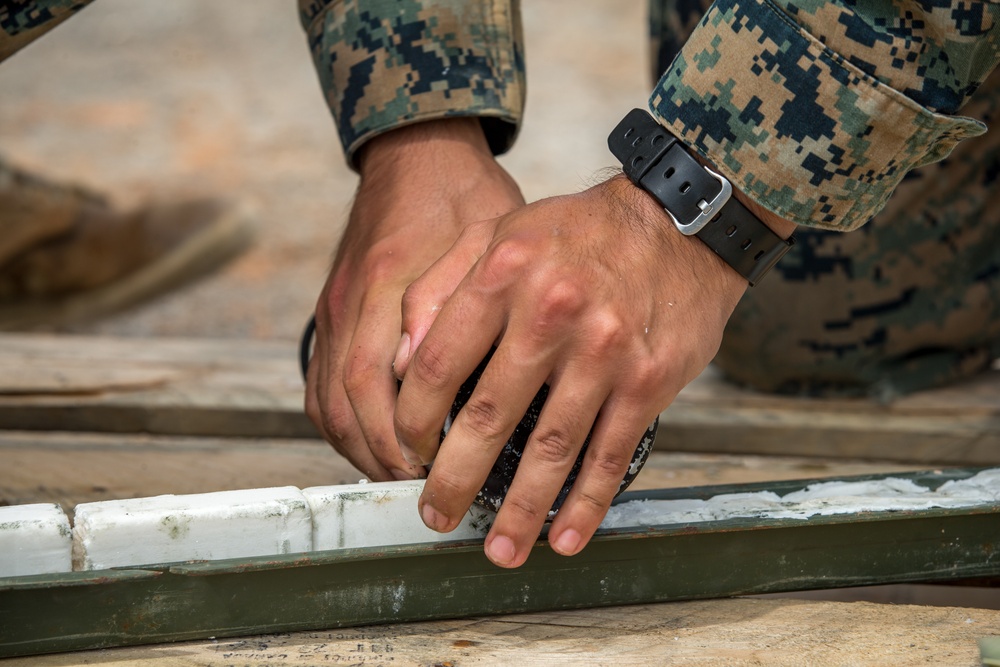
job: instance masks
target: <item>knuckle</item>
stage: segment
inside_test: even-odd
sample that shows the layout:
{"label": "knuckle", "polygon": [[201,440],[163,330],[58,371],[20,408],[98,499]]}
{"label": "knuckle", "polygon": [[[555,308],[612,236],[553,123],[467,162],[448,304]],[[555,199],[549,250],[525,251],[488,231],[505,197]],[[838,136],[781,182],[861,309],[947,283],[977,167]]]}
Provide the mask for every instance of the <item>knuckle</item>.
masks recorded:
{"label": "knuckle", "polygon": [[630,365],[628,382],[620,389],[631,401],[640,402],[648,401],[651,396],[662,396],[667,393],[677,393],[671,389],[673,383],[669,372],[676,369],[658,363],[653,359],[641,359]]}
{"label": "knuckle", "polygon": [[413,312],[418,309],[422,299],[422,290],[419,284],[419,281],[415,281],[407,286],[404,290],[401,299],[401,309],[404,314],[404,319],[406,313]]}
{"label": "knuckle", "polygon": [[425,338],[414,355],[408,373],[415,371],[425,385],[434,390],[439,390],[447,388],[454,374],[448,350],[433,340]]}
{"label": "knuckle", "polygon": [[603,312],[595,317],[589,327],[589,336],[596,351],[601,354],[621,346],[626,338],[626,326],[621,316],[611,312]]}
{"label": "knuckle", "polygon": [[431,428],[427,422],[416,415],[412,414],[408,411],[397,409],[394,416],[394,428],[397,438],[401,441],[407,443],[419,442],[423,440],[425,433],[429,432]]}
{"label": "knuckle", "polygon": [[461,411],[462,419],[472,431],[487,439],[502,438],[505,433],[507,424],[502,410],[497,402],[490,397],[477,395],[475,392]]}
{"label": "knuckle", "polygon": [[639,391],[646,391],[647,387],[661,383],[663,374],[658,366],[653,360],[647,359],[641,359],[632,364],[631,374],[635,385],[639,386]]}
{"label": "knuckle", "polygon": [[586,301],[586,295],[584,287],[577,281],[570,279],[555,279],[553,283],[548,286],[539,302],[539,309],[542,314],[557,317],[562,317],[581,311]]}
{"label": "knuckle", "polygon": [[593,471],[602,481],[606,479],[614,480],[616,484],[621,481],[631,460],[632,452],[621,448],[616,447],[614,449],[597,452],[593,452],[591,456],[591,464]]}
{"label": "knuckle", "polygon": [[359,350],[358,353],[350,356],[345,362],[342,375],[342,384],[347,395],[352,399],[363,393],[376,377],[375,371],[378,364],[373,355]]}
{"label": "knuckle", "polygon": [[543,463],[554,464],[560,464],[574,457],[577,449],[576,444],[565,431],[553,429],[546,429],[533,438],[534,442],[532,448],[533,456]]}
{"label": "knuckle", "polygon": [[524,271],[528,269],[533,259],[533,254],[529,246],[523,242],[511,240],[504,240],[494,245],[482,260],[481,265],[482,279],[488,284],[503,284],[508,282],[514,277],[521,277]]}
{"label": "knuckle", "polygon": [[508,494],[500,507],[510,515],[516,515],[519,520],[533,518],[546,514],[548,510],[532,500],[521,495]]}
{"label": "knuckle", "polygon": [[603,516],[607,511],[610,506],[610,501],[587,490],[582,489],[577,492],[576,498],[576,502],[583,505],[587,509],[591,510],[595,513],[599,513]]}
{"label": "knuckle", "polygon": [[369,285],[378,285],[396,279],[399,271],[399,261],[390,248],[380,247],[377,243],[369,252],[361,264],[361,272]]}
{"label": "knuckle", "polygon": [[320,417],[320,422],[323,429],[331,440],[331,443],[336,445],[347,441],[349,437],[353,420],[353,412],[349,405],[337,402],[329,404],[327,409],[323,411]]}

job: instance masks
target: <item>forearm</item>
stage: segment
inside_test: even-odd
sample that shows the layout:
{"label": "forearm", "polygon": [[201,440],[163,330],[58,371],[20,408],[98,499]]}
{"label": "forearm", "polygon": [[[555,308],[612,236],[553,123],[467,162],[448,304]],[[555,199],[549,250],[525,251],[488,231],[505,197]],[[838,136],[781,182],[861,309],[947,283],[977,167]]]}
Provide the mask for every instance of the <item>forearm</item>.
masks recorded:
{"label": "forearm", "polygon": [[326,99],[335,119],[348,163],[355,168],[357,151],[370,139],[403,126],[422,121],[460,116],[475,117],[480,121],[493,154],[504,152],[513,143],[522,115],[524,100],[524,67],[519,9],[517,0],[490,2],[483,0],[415,0],[403,3],[380,0],[361,3],[356,0],[299,0],[300,14]]}

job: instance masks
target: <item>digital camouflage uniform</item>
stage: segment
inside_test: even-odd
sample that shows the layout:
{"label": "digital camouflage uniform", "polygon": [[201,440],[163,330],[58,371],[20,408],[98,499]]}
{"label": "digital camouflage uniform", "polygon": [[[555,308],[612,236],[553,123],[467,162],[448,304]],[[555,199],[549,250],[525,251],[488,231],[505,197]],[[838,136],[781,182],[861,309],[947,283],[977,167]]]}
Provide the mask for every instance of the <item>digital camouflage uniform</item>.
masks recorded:
{"label": "digital camouflage uniform", "polygon": [[796,247],[760,285],[748,291],[731,319],[717,363],[732,379],[766,390],[815,393],[871,393],[885,398],[981,372],[1000,354],[1000,127],[983,133],[1000,116],[1000,3],[936,0],[881,2],[767,2],[759,0],[719,0],[710,7],[695,0],[654,3],[650,21],[656,73],[665,72],[650,101],[664,122],[761,204],[800,225]]}
{"label": "digital camouflage uniform", "polygon": [[[748,292],[731,320],[717,363],[732,379],[767,390],[816,393],[871,393],[886,397],[981,372],[1000,352],[1000,132],[985,127],[1000,111],[1000,74],[993,73],[1000,58],[1000,2],[897,0],[890,2],[751,0],[652,0],[650,24],[657,82],[649,103],[654,114],[691,148],[704,155],[757,203],[800,225],[795,248],[763,283]],[[299,0],[300,18],[350,165],[359,147],[371,137],[408,123],[450,116],[478,116],[496,154],[512,145],[523,111],[525,84],[519,8],[515,0]],[[0,2],[0,56],[44,31],[83,2]]]}
{"label": "digital camouflage uniform", "polygon": [[[761,285],[749,291],[731,320],[717,363],[733,380],[771,391],[892,395],[935,385],[984,370],[1000,353],[1000,208],[1000,131],[983,135],[1000,102],[1000,74],[983,83],[1000,59],[1000,3],[936,0],[881,2],[772,2],[768,0],[718,0],[710,6],[694,0],[652,0],[650,23],[656,76],[663,73],[650,98],[650,108],[678,137],[710,160],[741,189],[766,208],[801,225],[796,247]],[[525,96],[518,2],[471,0],[380,2],[305,0],[299,5],[314,59],[350,164],[358,147],[370,137],[409,122],[452,115],[479,115],[495,152],[504,150],[515,136]],[[953,115],[962,107],[972,119]]]}

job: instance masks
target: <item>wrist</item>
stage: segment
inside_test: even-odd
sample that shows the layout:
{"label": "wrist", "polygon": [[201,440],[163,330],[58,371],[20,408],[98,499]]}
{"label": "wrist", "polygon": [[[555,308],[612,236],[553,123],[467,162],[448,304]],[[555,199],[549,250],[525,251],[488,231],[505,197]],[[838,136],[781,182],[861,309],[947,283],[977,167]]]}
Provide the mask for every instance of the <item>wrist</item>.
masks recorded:
{"label": "wrist", "polygon": [[[757,218],[779,237],[786,240],[792,235],[797,228],[797,224],[780,217],[762,206],[733,185],[732,197],[745,207]],[[713,170],[718,171],[712,162],[695,153],[695,158],[703,165]]]}
{"label": "wrist", "polygon": [[[662,206],[678,230],[686,236],[695,235],[752,286],[761,280],[766,274],[794,244],[794,239],[783,237],[745,206],[741,197],[734,196],[733,184],[724,176],[707,166],[705,160],[693,153],[643,109],[633,109],[621,120],[608,137],[609,150],[622,162],[624,172],[631,182],[651,195],[658,205]],[[770,223],[781,232],[790,233],[789,226],[773,218]]]}
{"label": "wrist", "polygon": [[477,118],[465,117],[432,120],[407,125],[376,136],[358,150],[357,159],[362,178],[399,169],[412,170],[411,177],[425,172],[433,166],[439,164],[489,163],[495,162],[484,133]]}
{"label": "wrist", "polygon": [[[650,193],[634,184],[621,172],[595,187],[611,208],[614,219],[629,227],[630,231],[641,237],[643,243],[663,248],[665,252],[678,252],[689,261],[697,262],[717,277],[717,284],[733,297],[733,307],[747,289],[747,281],[706,245],[693,236],[682,234],[662,206]],[[707,277],[706,273],[699,273],[700,279],[704,282]]]}

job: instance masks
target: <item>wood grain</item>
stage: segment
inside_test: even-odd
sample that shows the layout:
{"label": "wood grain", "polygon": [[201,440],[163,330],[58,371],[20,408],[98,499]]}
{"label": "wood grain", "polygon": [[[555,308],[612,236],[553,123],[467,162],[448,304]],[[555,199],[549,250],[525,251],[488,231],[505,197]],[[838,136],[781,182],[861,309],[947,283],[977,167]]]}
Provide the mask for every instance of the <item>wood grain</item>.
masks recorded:
{"label": "wood grain", "polygon": [[[77,503],[111,499],[291,485],[302,487],[356,482],[363,476],[325,442],[319,440],[192,437],[137,434],[0,431],[0,504],[22,504],[34,502],[57,502],[70,511]],[[832,459],[693,454],[654,452],[631,488],[642,489],[858,475],[923,469],[921,465]]]}
{"label": "wood grain", "polygon": [[[303,388],[296,362],[296,343],[288,342],[110,338],[0,334],[0,429],[83,431],[229,437],[314,438],[317,432],[302,412]],[[1000,463],[1000,368],[958,385],[883,402],[864,399],[818,399],[771,396],[726,384],[712,367],[686,388],[661,418],[657,447],[661,451],[707,452],[875,459],[927,464],[986,465]]]}
{"label": "wood grain", "polygon": [[978,665],[977,638],[996,633],[1000,625],[1000,611],[972,609],[785,600],[733,599],[619,607],[380,626],[320,632],[302,632],[229,640],[214,640],[3,660],[4,667],[88,665],[201,666],[262,665],[355,665],[396,667],[459,666],[591,665],[780,666],[855,664],[878,666],[925,664],[948,665]]}

